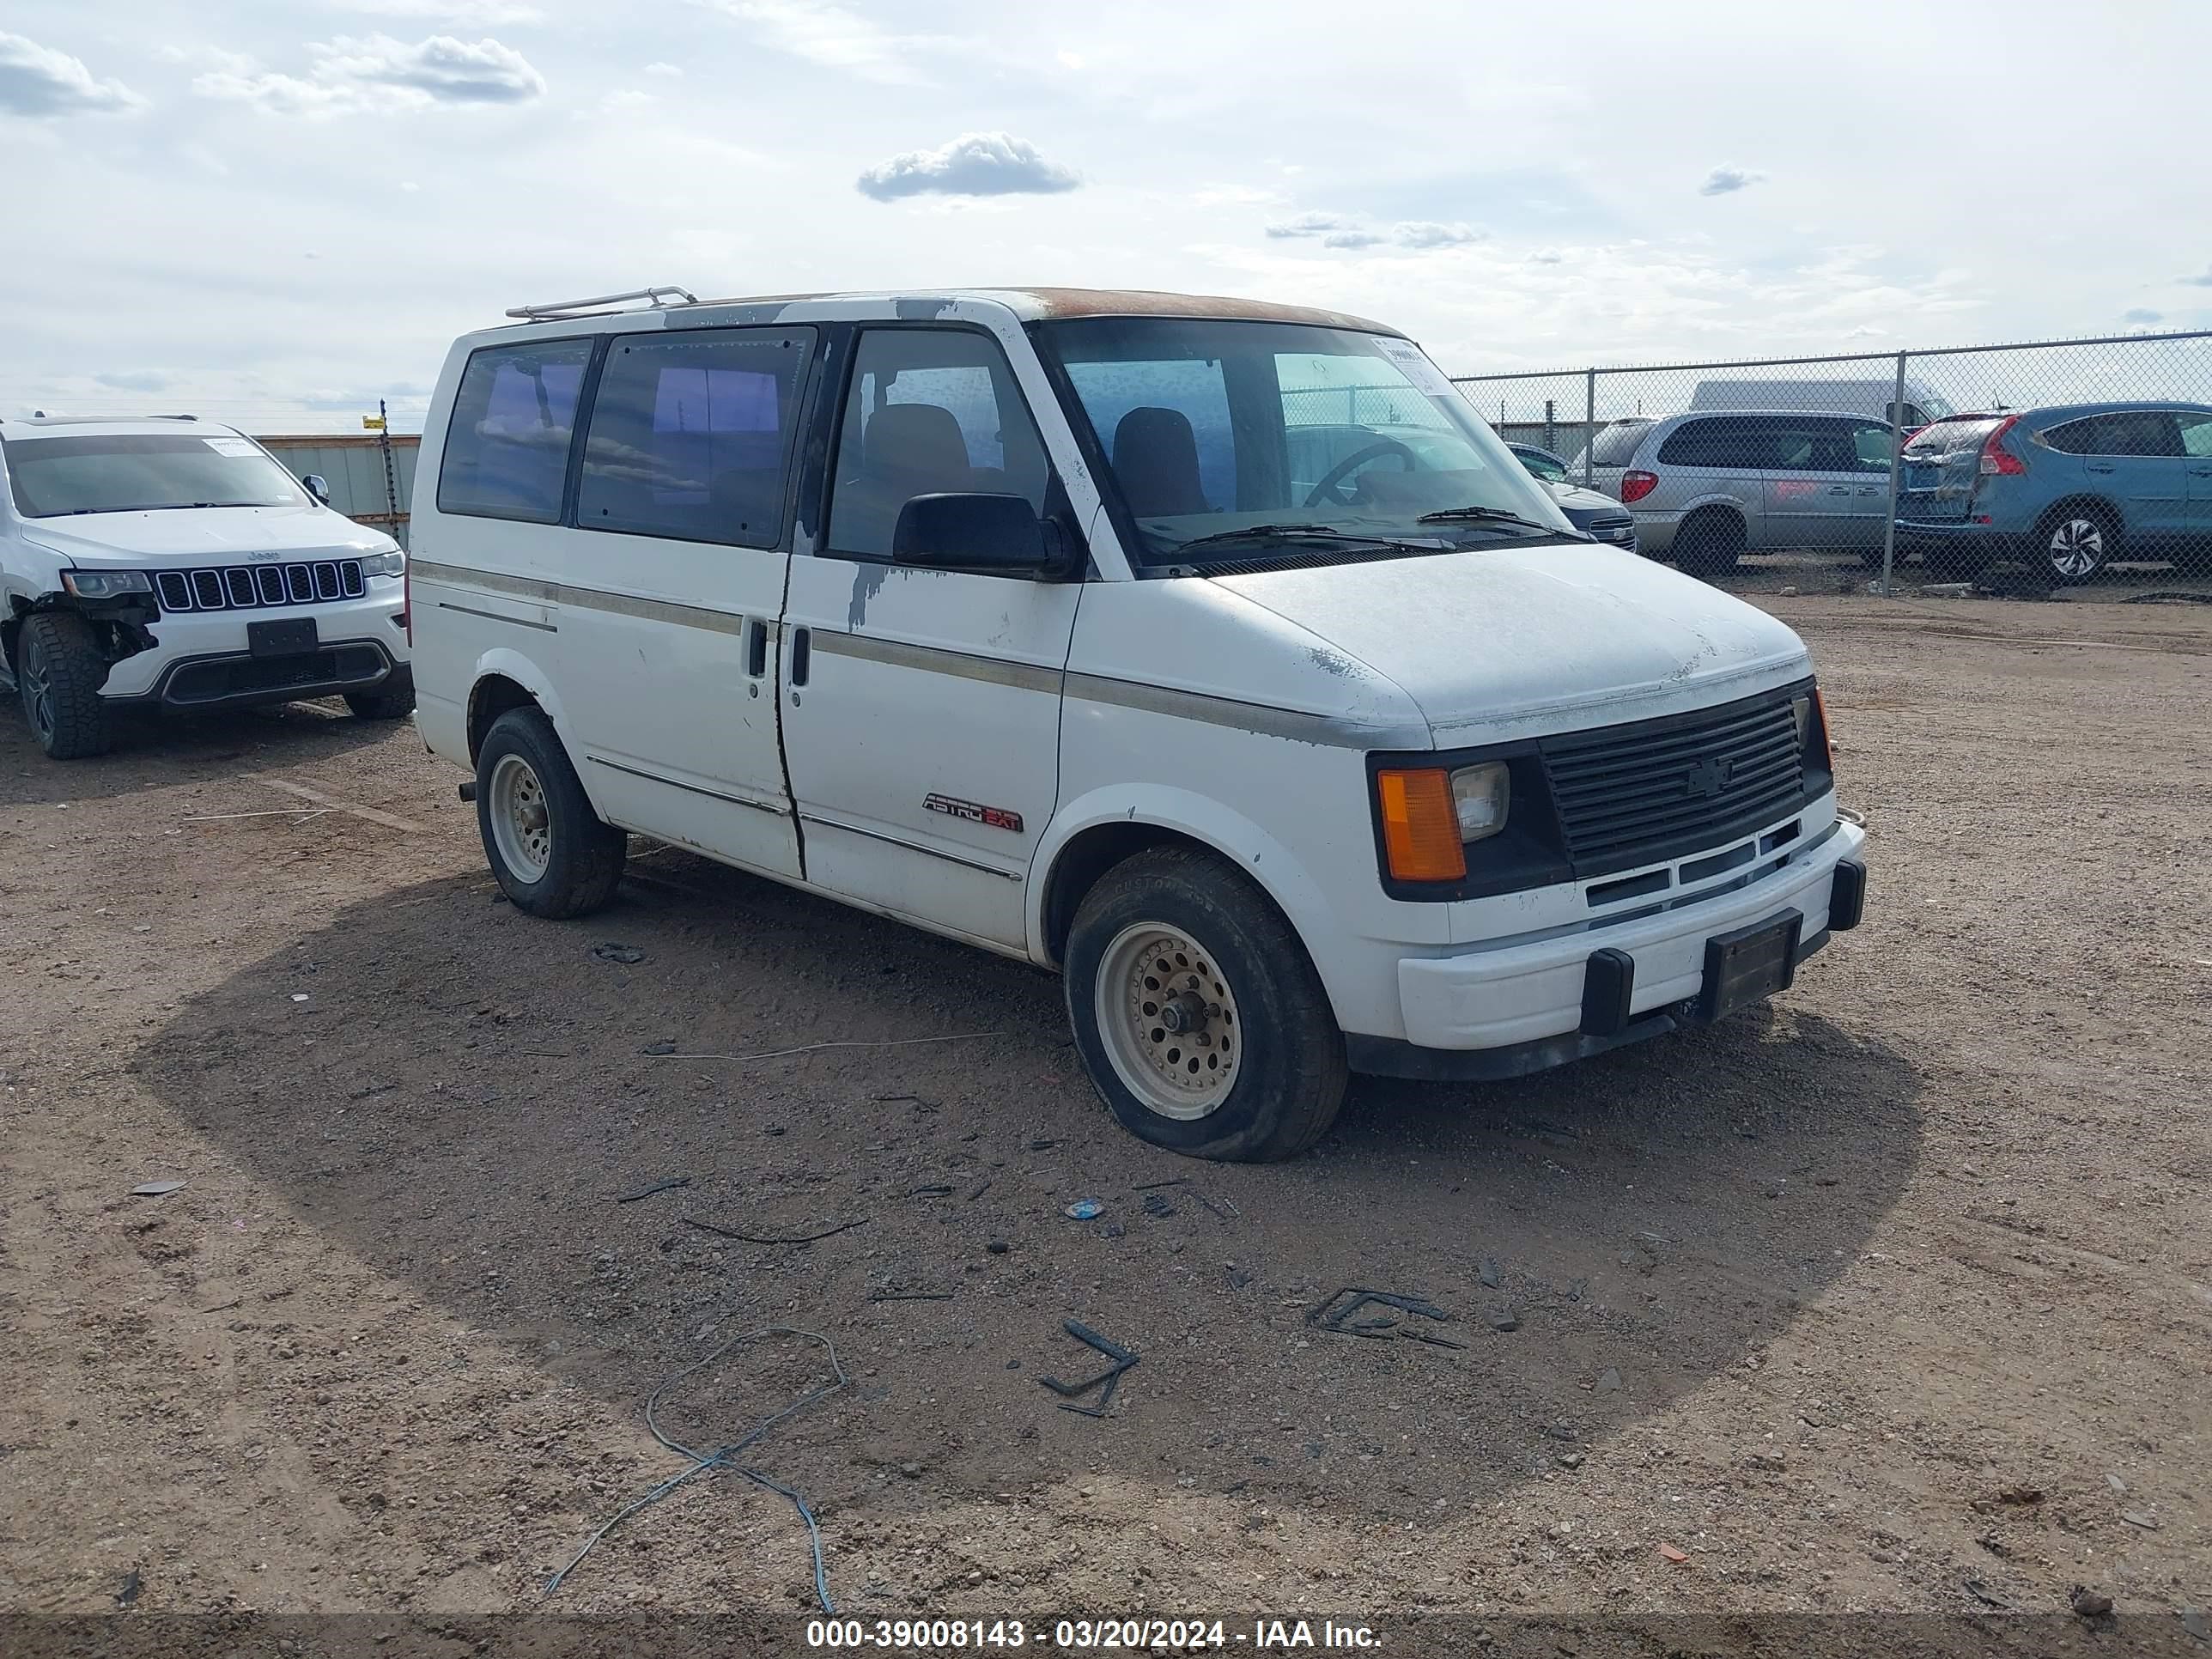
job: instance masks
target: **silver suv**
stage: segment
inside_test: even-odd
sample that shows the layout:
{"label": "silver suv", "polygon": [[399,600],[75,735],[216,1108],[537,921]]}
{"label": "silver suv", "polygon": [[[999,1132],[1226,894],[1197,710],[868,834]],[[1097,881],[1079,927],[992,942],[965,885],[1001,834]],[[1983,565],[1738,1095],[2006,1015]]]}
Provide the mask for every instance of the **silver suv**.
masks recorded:
{"label": "silver suv", "polygon": [[1873,417],[1793,411],[1732,411],[1616,422],[1598,433],[1590,458],[1593,487],[1626,503],[1635,516],[1638,543],[1644,552],[1704,578],[1726,574],[1744,552],[1798,550],[1880,551],[1888,514],[1893,427]]}

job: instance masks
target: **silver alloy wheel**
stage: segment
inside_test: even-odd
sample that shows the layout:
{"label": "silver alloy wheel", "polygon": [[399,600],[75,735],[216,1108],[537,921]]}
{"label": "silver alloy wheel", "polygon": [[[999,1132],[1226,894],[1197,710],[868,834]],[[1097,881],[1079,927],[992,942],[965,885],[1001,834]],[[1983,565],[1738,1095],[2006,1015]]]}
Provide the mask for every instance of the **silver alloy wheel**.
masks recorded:
{"label": "silver alloy wheel", "polygon": [[2047,556],[2054,570],[2062,575],[2080,580],[2094,573],[2106,559],[2104,528],[2096,521],[2076,517],[2055,526],[2050,539]]}
{"label": "silver alloy wheel", "polygon": [[1203,1119],[1221,1107],[1236,1084],[1244,1042],[1243,1027],[1225,974],[1212,955],[1169,924],[1139,922],[1121,930],[1103,953],[1094,984],[1094,1012],[1107,1055],[1120,1079],[1150,1111],[1182,1122]]}
{"label": "silver alloy wheel", "polygon": [[531,764],[518,753],[501,755],[494,768],[489,787],[488,817],[500,858],[513,875],[525,884],[534,884],[544,878],[550,860],[551,838],[548,806],[542,781]]}
{"label": "silver alloy wheel", "polygon": [[52,738],[54,723],[53,695],[51,670],[43,650],[34,643],[29,643],[23,654],[22,690],[27,718],[35,735],[43,742]]}

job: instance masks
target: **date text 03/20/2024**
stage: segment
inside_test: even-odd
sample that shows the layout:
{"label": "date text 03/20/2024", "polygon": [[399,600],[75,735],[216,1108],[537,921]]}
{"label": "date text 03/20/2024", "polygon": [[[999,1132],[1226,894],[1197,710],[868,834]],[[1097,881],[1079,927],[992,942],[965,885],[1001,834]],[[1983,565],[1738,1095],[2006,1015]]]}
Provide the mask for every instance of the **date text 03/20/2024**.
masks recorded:
{"label": "date text 03/20/2024", "polygon": [[1316,1648],[1362,1650],[1381,1647],[1381,1637],[1367,1625],[1260,1617],[1243,1630],[1220,1620],[1060,1620],[1052,1622],[1048,1645],[1042,1621],[926,1619],[866,1621],[849,1619],[811,1620],[806,1626],[806,1642],[811,1648],[912,1650],[1019,1649],[1035,1644],[1067,1651],[1113,1651],[1244,1648],[1261,1651]]}

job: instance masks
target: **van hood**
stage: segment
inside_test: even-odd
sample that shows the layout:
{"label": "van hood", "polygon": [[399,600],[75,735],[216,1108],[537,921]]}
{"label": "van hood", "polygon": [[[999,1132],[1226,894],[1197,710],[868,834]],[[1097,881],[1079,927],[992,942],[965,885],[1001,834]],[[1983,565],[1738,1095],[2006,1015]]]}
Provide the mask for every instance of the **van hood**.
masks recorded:
{"label": "van hood", "polygon": [[1524,737],[1665,715],[1788,684],[1810,672],[1806,647],[1790,627],[1715,587],[1639,556],[1602,546],[1553,544],[1216,577],[1212,582],[1285,618],[1401,688],[1422,711],[1440,748]]}
{"label": "van hood", "polygon": [[356,556],[392,550],[398,544],[386,535],[319,506],[318,507],[215,507],[91,514],[22,520],[20,527],[24,537],[70,559],[121,568],[149,564],[209,564],[278,554],[304,557]]}

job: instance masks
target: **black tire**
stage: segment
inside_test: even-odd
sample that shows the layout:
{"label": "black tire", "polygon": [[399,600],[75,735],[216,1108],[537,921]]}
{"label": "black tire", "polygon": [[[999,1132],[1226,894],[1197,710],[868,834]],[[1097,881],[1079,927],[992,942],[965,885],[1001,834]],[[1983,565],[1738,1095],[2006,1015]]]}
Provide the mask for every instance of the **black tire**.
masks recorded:
{"label": "black tire", "polygon": [[344,700],[350,712],[357,718],[375,720],[393,720],[404,719],[412,714],[416,706],[416,693],[410,678],[404,685],[397,689],[390,689],[389,684],[371,691],[345,694]]}
{"label": "black tire", "polygon": [[2117,516],[2107,507],[2094,502],[2064,505],[2051,512],[2039,525],[2029,562],[2038,574],[2047,576],[2056,586],[2072,586],[2093,581],[2110,565],[2124,556],[2124,531]]}
{"label": "black tire", "polygon": [[[1344,1042],[1323,988],[1294,928],[1262,890],[1221,859],[1193,847],[1162,847],[1138,854],[1107,872],[1086,894],[1075,916],[1066,950],[1066,995],[1077,1049],[1098,1093],[1124,1127],[1146,1141],[1188,1156],[1222,1161],[1264,1162],[1290,1158],[1308,1149],[1329,1128],[1342,1103],[1348,1078]],[[1210,1055],[1236,1046],[1233,1078],[1223,1096],[1200,1116],[1179,1117],[1153,1109],[1124,1079],[1109,1044],[1143,1044],[1140,1030],[1112,1039],[1100,1026],[1100,986],[1109,953],[1134,953],[1140,976],[1153,946],[1142,944],[1148,928],[1179,936],[1196,949],[1191,963],[1235,1009],[1227,1021],[1220,1001],[1206,1011],[1224,1039]],[[1137,998],[1150,978],[1122,981]],[[1189,995],[1205,1000],[1205,988],[1194,973]],[[1195,1040],[1210,1038],[1204,1015]]]}
{"label": "black tire", "polygon": [[84,758],[105,753],[114,741],[112,714],[99,694],[109,666],[100,655],[89,625],[80,617],[66,611],[43,611],[25,618],[17,641],[15,673],[27,720],[46,755],[58,760]]}
{"label": "black tire", "polygon": [[1747,541],[1745,522],[1740,514],[1724,508],[1705,508],[1692,514],[1677,530],[1674,550],[1674,562],[1685,572],[1709,580],[1729,574],[1736,568]]}
{"label": "black tire", "polygon": [[[540,918],[563,919],[585,915],[606,904],[619,884],[627,853],[627,833],[599,819],[549,719],[535,706],[510,709],[492,724],[477,757],[477,806],[481,835],[490,868],[507,897],[519,908]],[[494,813],[510,810],[509,787],[521,784],[522,772],[502,773],[502,763],[513,758],[533,782],[544,818],[526,834],[544,836],[542,866],[518,866],[503,849]],[[525,833],[511,820],[507,831],[520,844]]]}

